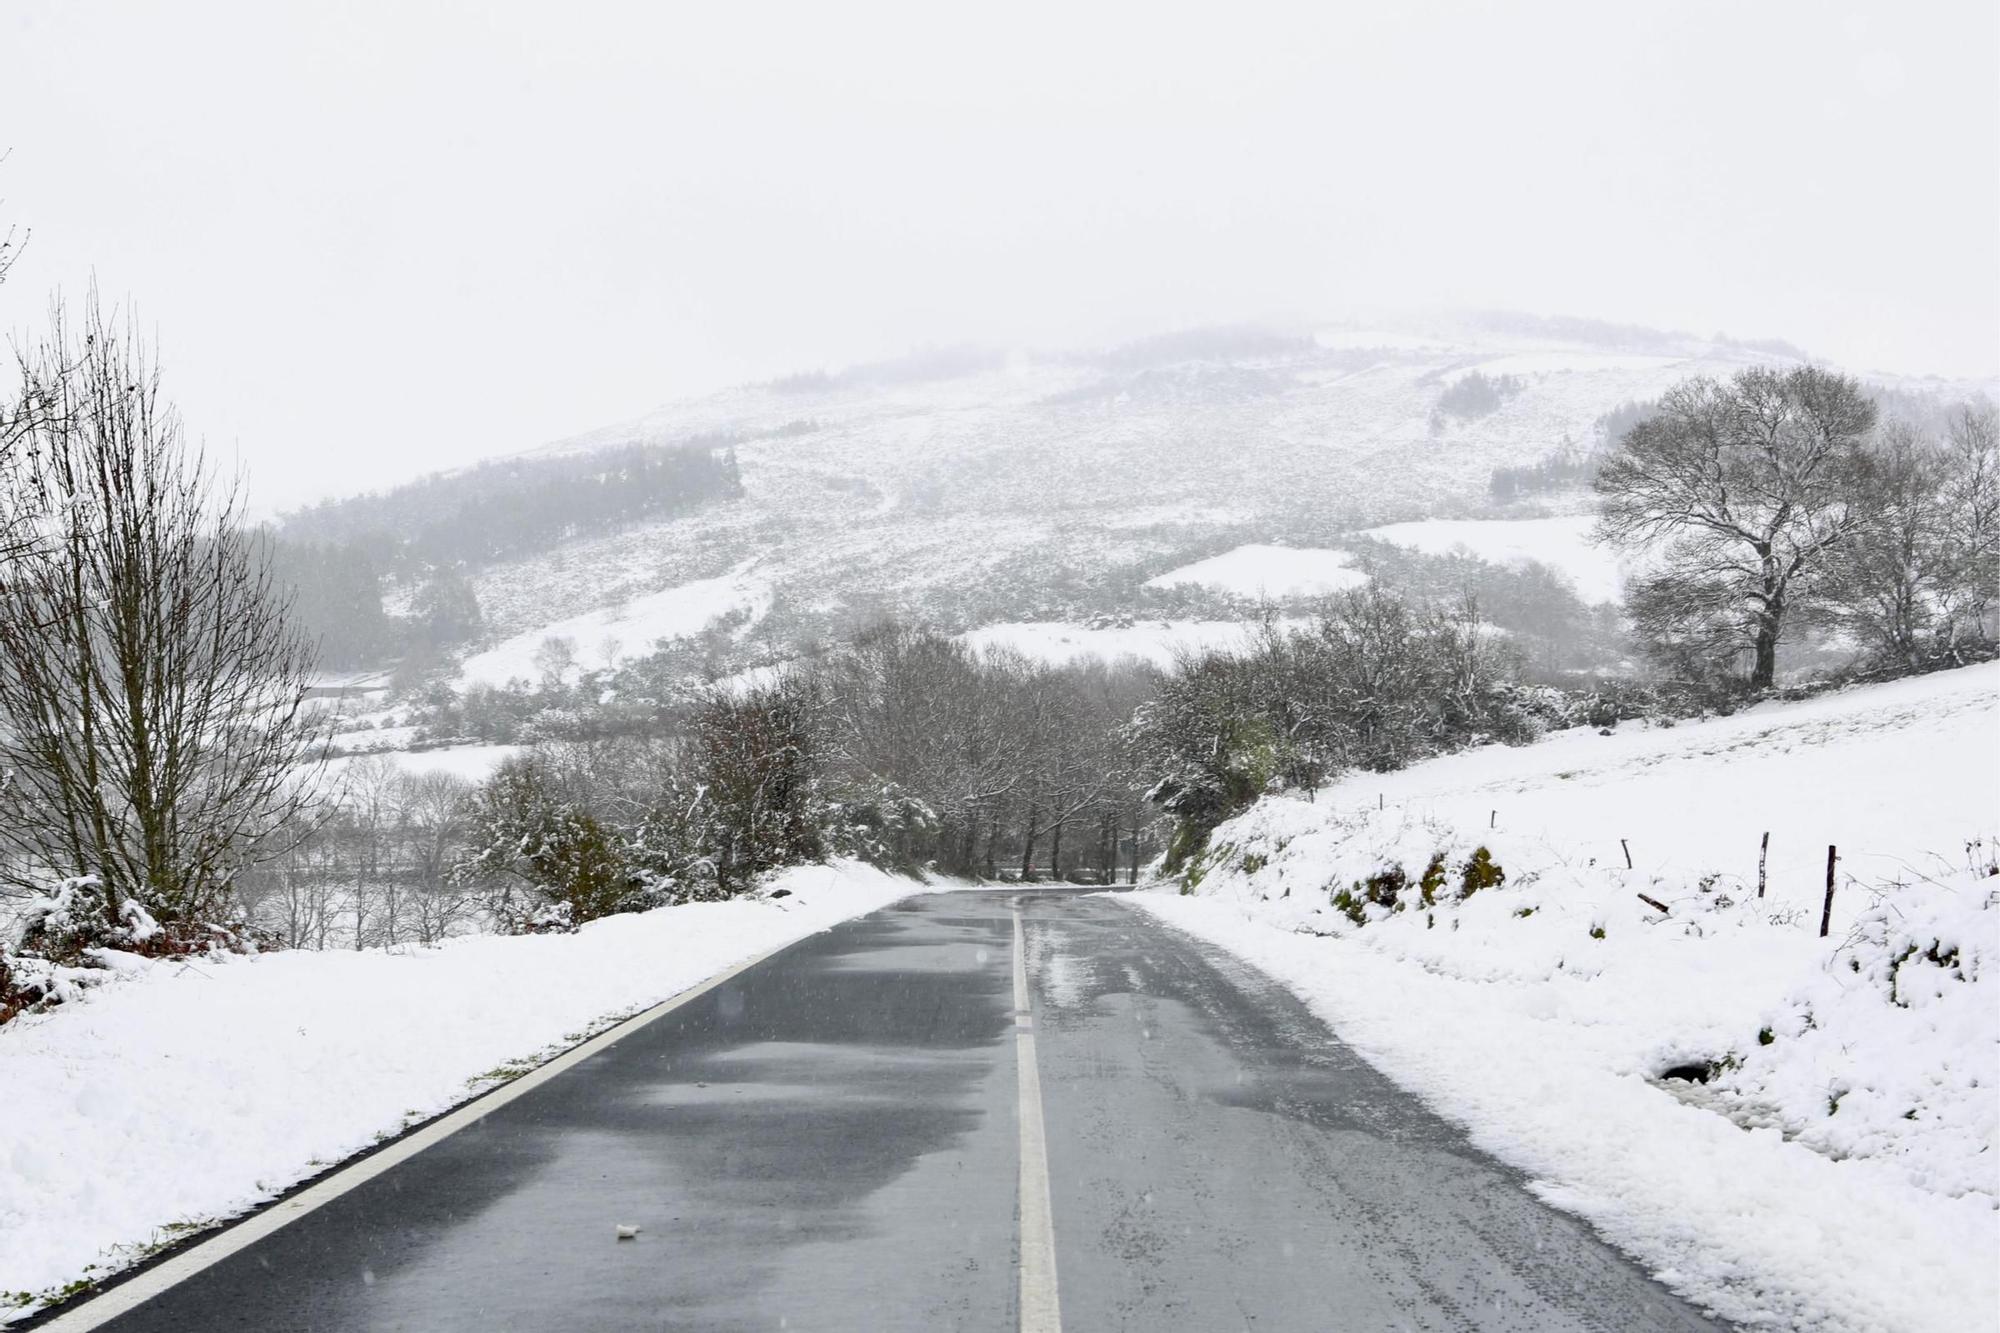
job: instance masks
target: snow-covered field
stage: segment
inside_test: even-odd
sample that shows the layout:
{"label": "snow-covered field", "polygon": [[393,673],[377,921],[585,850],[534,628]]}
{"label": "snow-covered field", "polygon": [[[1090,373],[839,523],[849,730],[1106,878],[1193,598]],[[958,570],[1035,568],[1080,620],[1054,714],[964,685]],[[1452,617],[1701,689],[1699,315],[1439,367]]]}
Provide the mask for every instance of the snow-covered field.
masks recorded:
{"label": "snow-covered field", "polygon": [[1180,653],[1216,649],[1229,650],[1247,647],[1257,627],[1241,621],[1140,621],[1128,626],[1093,627],[1064,622],[1020,622],[987,626],[959,636],[977,650],[1004,646],[1032,659],[1053,664],[1096,658],[1107,662],[1135,657],[1164,667],[1172,664]]}
{"label": "snow-covered field", "polygon": [[379,757],[404,772],[413,774],[446,773],[472,781],[483,781],[507,759],[525,751],[525,745],[477,744],[418,750],[382,750],[369,755],[345,755],[328,761],[325,773],[332,780],[358,759]]}
{"label": "snow-covered field", "polygon": [[1517,520],[1428,520],[1391,524],[1366,530],[1358,534],[1433,555],[1447,555],[1461,550],[1489,563],[1506,564],[1533,561],[1548,565],[1568,577],[1586,602],[1607,603],[1620,601],[1622,581],[1628,571],[1613,551],[1590,541],[1595,516],[1586,515]]}
{"label": "snow-covered field", "polygon": [[691,636],[728,614],[742,612],[753,622],[770,606],[770,587],[748,572],[753,561],[747,561],[726,574],[673,587],[560,620],[515,635],[465,661],[457,682],[461,690],[473,684],[503,685],[512,680],[535,681],[542,672],[535,658],[546,639],[567,639],[573,647],[578,667],[608,665],[605,658],[647,653],[658,640]]}
{"label": "snow-covered field", "polygon": [[[1163,891],[1123,899],[1242,955],[1294,987],[1370,1061],[1466,1126],[1474,1143],[1527,1172],[1541,1196],[1584,1217],[1677,1290],[1749,1328],[1962,1331],[2000,1326],[2000,879],[1986,873],[2000,855],[2000,666],[1980,666],[1677,727],[1568,732],[1532,747],[1484,749],[1385,775],[1358,775],[1318,792],[1316,802],[1272,798],[1221,828],[1194,897]],[[1329,898],[1393,864],[1409,876],[1397,909],[1360,903],[1357,926]],[[1458,901],[1464,864],[1482,845],[1506,880]],[[1827,844],[1841,848],[1831,934],[1818,938]],[[1427,909],[1418,880],[1441,852],[1446,880]],[[1706,1084],[1661,1079],[1670,1067],[1713,1066]],[[1771,832],[1767,894],[1756,895],[1763,832]]]}
{"label": "snow-covered field", "polygon": [[1191,584],[1247,597],[1267,597],[1275,599],[1319,596],[1355,587],[1367,582],[1367,575],[1353,568],[1351,555],[1337,550],[1250,544],[1164,573],[1146,581],[1148,587],[1167,587]]}
{"label": "snow-covered field", "polygon": [[[187,964],[124,959],[126,975],[72,1005],[15,1020],[0,1035],[0,1294],[41,1293],[81,1278],[106,1276],[189,1229],[242,1212],[316,1172],[527,1067],[595,1030],[682,991],[738,962],[922,890],[917,882],[846,863],[787,870],[778,881],[791,897],[692,905],[606,919],[571,935],[465,938],[431,949],[285,953]],[[0,1323],[27,1312],[0,1300]]]}

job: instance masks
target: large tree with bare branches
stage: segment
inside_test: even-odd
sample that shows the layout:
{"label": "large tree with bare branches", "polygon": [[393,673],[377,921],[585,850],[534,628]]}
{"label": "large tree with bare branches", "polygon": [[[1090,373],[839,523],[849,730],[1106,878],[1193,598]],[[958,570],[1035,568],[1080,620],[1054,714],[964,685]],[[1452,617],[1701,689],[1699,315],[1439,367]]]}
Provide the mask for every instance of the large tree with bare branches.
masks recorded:
{"label": "large tree with bare branches", "polygon": [[0,572],[0,769],[11,774],[10,817],[0,823],[0,875],[17,886],[37,886],[56,876],[98,875],[113,918],[133,899],[161,920],[197,920],[221,907],[232,875],[308,803],[322,737],[305,704],[314,650],[292,625],[257,537],[242,524],[240,495],[217,481],[161,393],[158,371],[142,341],[103,312],[93,296],[78,328],[56,307],[48,337],[19,357],[24,410],[5,506],[33,538]]}
{"label": "large tree with bare branches", "polygon": [[1632,428],[1597,474],[1603,540],[1648,552],[1650,571],[1633,582],[1627,605],[1642,636],[1659,648],[1727,662],[1748,655],[1751,687],[1770,686],[1787,617],[1836,549],[1873,520],[1868,443],[1877,409],[1855,380],[1812,367],[1745,370],[1726,383],[1704,378],[1686,381],[1665,394],[1656,413]]}

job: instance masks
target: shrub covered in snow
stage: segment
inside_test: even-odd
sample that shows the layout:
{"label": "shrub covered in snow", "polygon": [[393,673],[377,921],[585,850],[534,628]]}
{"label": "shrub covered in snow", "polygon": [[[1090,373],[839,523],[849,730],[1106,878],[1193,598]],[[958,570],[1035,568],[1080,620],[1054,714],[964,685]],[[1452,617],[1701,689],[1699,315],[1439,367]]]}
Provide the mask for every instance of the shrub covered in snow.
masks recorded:
{"label": "shrub covered in snow", "polygon": [[1346,810],[1279,797],[1219,826],[1210,848],[1183,877],[1184,892],[1238,903],[1254,917],[1302,933],[1337,936],[1428,973],[1483,985],[1549,987],[1551,1007],[1588,1016],[1598,1043],[1618,1032],[1616,1069],[1650,1079],[1683,1067],[1703,1069],[1703,1085],[1674,1092],[1747,1127],[1766,1126],[1836,1159],[1875,1158],[1904,1164],[1918,1186],[1954,1196],[1975,1192],[2000,1207],[2000,1162],[1991,1147],[2000,1123],[2000,885],[1986,840],[1974,840],[1966,865],[1897,881],[1843,885],[1843,929],[1820,941],[1817,912],[1755,896],[1752,887],[1720,873],[1683,878],[1565,856],[1546,844],[1485,830],[1473,832],[1398,808]]}
{"label": "shrub covered in snow", "polygon": [[114,918],[102,883],[93,876],[66,880],[51,892],[31,898],[0,941],[0,1024],[26,1012],[74,1000],[85,989],[109,978],[120,969],[120,956],[163,958],[222,949],[242,950],[252,946],[242,932],[218,926],[182,923],[162,927],[136,899],[124,898]]}
{"label": "shrub covered in snow", "polygon": [[1835,1159],[1878,1158],[1895,1161],[1919,1187],[1950,1196],[1979,1194],[2000,1208],[2000,1164],[1993,1159],[2000,1139],[2000,1032],[2000,877],[1978,859],[1957,873],[1883,887],[1822,966],[1805,976],[1784,999],[1763,1012],[1754,1036],[1745,1023],[1706,1090],[1720,1109],[1745,1126],[1768,1125]]}
{"label": "shrub covered in snow", "polygon": [[[1305,799],[1272,796],[1219,827],[1177,894],[1127,899],[1235,951],[1296,988],[1360,1053],[1466,1127],[1474,1143],[1527,1173],[1537,1192],[1582,1216],[1677,1289],[1744,1327],[1950,1332],[1989,1325],[2000,1295],[1993,1259],[2000,1237],[2000,861],[1989,823],[2000,803],[1994,668],[1983,667],[1745,710],[1681,726],[1568,732],[1527,748],[1487,747],[1384,774],[1356,774]],[[1820,937],[1828,841],[1839,840],[1830,932]]]}
{"label": "shrub covered in snow", "polygon": [[1149,797],[1176,821],[1166,866],[1177,871],[1200,851],[1214,826],[1272,790],[1312,788],[1352,769],[1384,771],[1490,740],[1525,743],[1566,712],[1553,692],[1522,688],[1511,679],[1519,664],[1486,634],[1475,606],[1406,601],[1372,584],[1340,594],[1306,630],[1269,629],[1247,653],[1210,653],[1182,664],[1135,715],[1133,737],[1142,769],[1151,780]]}

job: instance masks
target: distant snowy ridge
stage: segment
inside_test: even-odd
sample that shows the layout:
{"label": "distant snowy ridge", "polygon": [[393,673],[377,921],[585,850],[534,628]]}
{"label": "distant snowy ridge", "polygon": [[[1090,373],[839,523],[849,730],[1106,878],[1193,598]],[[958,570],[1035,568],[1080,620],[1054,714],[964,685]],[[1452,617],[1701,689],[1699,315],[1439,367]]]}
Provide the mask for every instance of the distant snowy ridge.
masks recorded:
{"label": "distant snowy ridge", "polygon": [[[878,612],[942,627],[1171,615],[1177,593],[1209,589],[1246,597],[1349,580],[1325,564],[1293,583],[1273,552],[1336,551],[1345,535],[1395,520],[1484,512],[1493,469],[1535,464],[1566,445],[1591,445],[1600,416],[1696,374],[1725,377],[1752,365],[1793,364],[1792,350],[1570,321],[1478,317],[1361,324],[1305,337],[1220,332],[1159,339],[1103,352],[934,357],[746,386],[672,405],[553,447],[572,452],[640,440],[734,439],[744,496],[479,570],[476,591],[489,623],[532,646],[566,620],[698,583],[753,557],[772,598],[723,672],[786,656]],[[1540,558],[1563,568],[1594,601],[1617,593],[1607,557],[1568,545],[1488,552],[1467,540],[1484,559]],[[1440,397],[1472,370],[1520,382],[1490,413],[1438,417]],[[1886,386],[1956,398],[1994,385],[1878,380]],[[474,671],[486,679],[522,669],[520,645]],[[605,626],[577,625],[578,650],[588,655]],[[626,651],[651,640],[634,627]]]}

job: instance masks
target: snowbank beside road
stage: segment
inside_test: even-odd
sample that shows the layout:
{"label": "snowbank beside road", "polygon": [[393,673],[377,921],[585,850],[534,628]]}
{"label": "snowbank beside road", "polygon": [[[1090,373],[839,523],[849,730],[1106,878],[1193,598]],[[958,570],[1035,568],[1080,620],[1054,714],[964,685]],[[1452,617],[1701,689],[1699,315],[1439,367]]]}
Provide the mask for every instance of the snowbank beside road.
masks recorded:
{"label": "snowbank beside road", "polygon": [[638,1012],[750,957],[924,890],[917,882],[848,863],[792,869],[777,881],[791,896],[679,907],[605,919],[572,935],[466,938],[428,950],[281,953],[213,962],[127,962],[129,975],[78,1003],[0,1029],[0,1323],[62,1284],[106,1276],[187,1230],[246,1210],[334,1163],[521,1071],[616,1019]]}
{"label": "snowbank beside road", "polygon": [[[1155,892],[1123,899],[1239,954],[1292,986],[1371,1062],[1466,1126],[1475,1144],[1529,1173],[1540,1195],[1584,1217],[1678,1290],[1728,1318],[1759,1328],[1961,1330],[2000,1324],[2000,878],[1991,875],[2000,810],[2000,671],[1983,666],[1670,729],[1568,734],[1534,747],[1477,751],[1325,788],[1314,801],[1270,799],[1218,831],[1194,897]],[[1856,849],[1841,869],[1830,938],[1818,938],[1826,843]],[[1793,849],[1773,862],[1766,898],[1755,896],[1759,826],[1782,828]],[[1461,898],[1466,863],[1483,846],[1506,878]],[[1442,875],[1425,906],[1423,873],[1442,852]],[[1674,1068],[1707,1073],[1707,1083],[1662,1078]],[[1636,869],[1626,869],[1619,834],[1633,843]]]}

